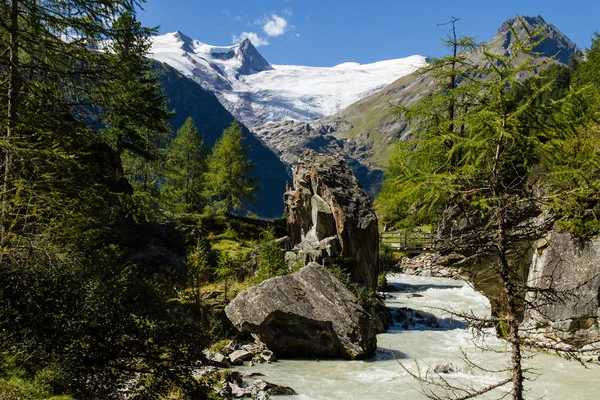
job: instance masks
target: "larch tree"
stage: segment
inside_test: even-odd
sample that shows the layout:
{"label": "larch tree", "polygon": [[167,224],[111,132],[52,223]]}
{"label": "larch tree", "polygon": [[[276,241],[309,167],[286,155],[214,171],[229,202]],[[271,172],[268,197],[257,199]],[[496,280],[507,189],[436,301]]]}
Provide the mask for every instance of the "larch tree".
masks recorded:
{"label": "larch tree", "polygon": [[230,127],[224,130],[222,136],[215,144],[208,160],[208,178],[207,182],[209,194],[215,207],[219,212],[224,213],[242,209],[245,201],[251,201],[255,199],[258,186],[258,178],[250,176],[255,166],[247,157],[250,150],[242,141],[242,129],[238,122],[233,122]]}
{"label": "larch tree", "polygon": [[[455,25],[458,19],[454,18],[444,25],[450,25],[451,29],[443,42],[444,46],[450,50],[451,54],[442,58],[431,57],[431,62],[416,72],[417,76],[432,82],[432,92],[411,106],[391,105],[391,114],[409,121],[411,131],[414,132],[412,140],[398,142],[392,154],[382,190],[376,201],[376,206],[391,223],[402,221],[406,224],[419,223],[430,223],[444,206],[448,196],[447,191],[436,191],[431,188],[444,187],[429,179],[444,179],[431,171],[450,171],[459,167],[464,160],[462,140],[465,134],[465,118],[470,109],[477,104],[479,87],[472,79],[474,67],[473,55],[476,51],[477,43],[471,38],[457,35]],[[413,180],[414,185],[404,185],[404,179]],[[424,151],[414,152],[414,147],[422,147]],[[460,84],[466,82],[470,85]]]}
{"label": "larch tree", "polygon": [[[107,64],[105,58],[90,49],[111,36],[107,22],[127,11],[133,11],[144,1],[130,0],[109,1],[105,0],[86,1],[82,0],[9,0],[0,6],[2,26],[0,62],[7,102],[2,105],[2,119],[6,128],[1,143],[2,163],[2,206],[0,218],[0,227],[4,238],[9,225],[14,225],[15,208],[13,202],[15,193],[19,191],[19,182],[26,178],[22,175],[23,168],[30,170],[31,161],[40,161],[60,155],[66,141],[47,135],[50,127],[74,128],[77,124],[70,117],[74,106],[85,104],[89,99],[91,85],[101,84]],[[27,153],[32,143],[55,141],[56,148],[50,157],[36,158]],[[62,153],[65,158],[70,156]]]}
{"label": "larch tree", "polygon": [[[142,238],[147,232],[131,218],[138,208],[132,198],[130,185],[124,177],[120,158],[114,149],[148,142],[146,135],[163,129],[164,104],[151,81],[147,87],[139,78],[150,77],[149,63],[145,62],[126,86],[115,63],[117,54],[101,50],[110,42],[118,54],[133,54],[132,65],[136,64],[147,40],[145,33],[132,17],[143,0],[9,0],[0,4],[0,86],[6,95],[0,107],[1,122],[4,127],[0,139],[1,216],[0,261],[0,364],[9,356],[31,381],[52,371],[52,390],[82,398],[112,398],[135,381],[138,397],[154,398],[167,396],[173,382],[181,379],[183,390],[193,393],[200,385],[192,377],[190,359],[197,360],[204,343],[196,322],[187,312],[175,317],[167,303],[174,295],[173,275],[166,271],[151,270],[145,261],[132,257],[136,250],[131,237]],[[107,116],[118,109],[121,115],[107,118],[105,129],[93,130],[89,125],[93,111],[105,107]],[[130,103],[136,108],[128,108],[127,96],[132,93],[148,104]],[[112,88],[120,84],[126,93],[116,93]],[[135,152],[144,154],[145,146],[135,146]],[[117,50],[117,46],[133,44],[133,48]],[[143,119],[157,117],[156,125]]]}
{"label": "larch tree", "polygon": [[[522,266],[527,260],[523,245],[541,238],[550,227],[551,218],[534,219],[543,215],[550,200],[574,188],[550,184],[546,176],[561,175],[560,167],[568,157],[560,145],[575,139],[577,133],[570,118],[555,117],[549,124],[548,115],[563,115],[568,112],[569,101],[539,103],[553,82],[549,81],[520,92],[528,94],[516,102],[513,95],[515,89],[523,85],[519,78],[524,75],[535,76],[549,61],[538,62],[534,50],[544,39],[540,30],[529,33],[523,22],[527,37],[520,38],[513,29],[514,41],[511,54],[493,54],[482,48],[480,52],[483,62],[480,67],[467,69],[462,83],[456,88],[445,87],[447,80],[442,80],[440,90],[418,101],[414,107],[397,111],[415,120],[414,140],[402,146],[391,176],[386,177],[399,190],[396,200],[407,218],[411,207],[415,213],[426,212],[429,222],[438,223],[438,245],[442,251],[454,251],[468,256],[473,262],[484,263],[498,280],[499,294],[497,299],[492,299],[492,316],[480,319],[469,315],[456,315],[468,320],[475,327],[495,326],[497,333],[508,342],[509,362],[496,383],[479,387],[455,385],[438,376],[416,376],[434,385],[425,393],[432,398],[469,399],[497,389],[508,391],[514,400],[524,399],[524,382],[529,374],[523,367],[523,334],[519,317],[527,303],[527,294],[539,292],[538,288],[529,287]],[[468,99],[467,107],[458,107],[459,113],[450,113],[450,109],[458,104],[452,90]],[[453,75],[452,54],[448,63],[441,63],[442,76]],[[545,170],[543,179],[532,170]],[[475,368],[485,368],[471,364]],[[569,99],[577,97],[575,93]]]}
{"label": "larch tree", "polygon": [[167,162],[163,192],[165,207],[171,209],[175,212],[201,212],[206,204],[206,186],[207,160],[209,153],[209,149],[205,147],[203,138],[199,133],[192,118],[189,116],[177,132],[175,137],[169,144],[166,152]]}

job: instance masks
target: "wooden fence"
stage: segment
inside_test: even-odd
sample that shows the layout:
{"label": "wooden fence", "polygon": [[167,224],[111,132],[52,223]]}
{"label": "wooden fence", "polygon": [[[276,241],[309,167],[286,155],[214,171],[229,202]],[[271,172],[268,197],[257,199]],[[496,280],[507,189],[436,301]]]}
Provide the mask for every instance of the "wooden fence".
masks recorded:
{"label": "wooden fence", "polygon": [[394,232],[384,232],[380,233],[380,242],[397,250],[409,252],[423,252],[432,251],[434,248],[434,238],[432,233],[417,231],[398,231]]}

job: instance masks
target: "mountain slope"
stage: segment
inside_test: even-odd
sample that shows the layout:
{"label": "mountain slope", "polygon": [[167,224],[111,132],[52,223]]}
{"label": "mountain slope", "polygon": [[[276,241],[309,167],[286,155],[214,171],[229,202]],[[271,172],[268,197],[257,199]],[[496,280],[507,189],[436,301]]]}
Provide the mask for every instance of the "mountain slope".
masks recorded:
{"label": "mountain slope", "polygon": [[[410,131],[406,121],[396,119],[389,112],[389,103],[409,105],[430,91],[433,80],[429,74],[411,74],[401,78],[374,94],[362,99],[336,114],[308,123],[298,123],[292,122],[276,123],[253,128],[253,131],[288,163],[295,163],[303,147],[313,148],[318,143],[319,150],[324,152],[341,153],[372,171],[385,169],[393,144],[396,140],[410,137]],[[506,54],[512,51],[516,40],[510,28],[511,27],[521,39],[525,34],[525,28],[530,31],[542,28],[549,38],[535,49],[539,54],[539,61],[555,56],[555,62],[566,63],[574,52],[581,54],[581,50],[554,26],[546,24],[542,17],[522,17],[525,27],[515,18],[504,22],[494,37],[486,46],[486,50],[492,53]],[[476,64],[484,65],[483,57],[476,53],[470,56]],[[362,181],[363,186],[377,189],[379,182]],[[371,177],[379,177],[383,175],[371,173]]]}
{"label": "mountain slope", "polygon": [[336,113],[351,104],[371,94],[425,64],[425,57],[415,56],[363,65],[348,63],[329,68],[280,65],[271,65],[264,59],[248,39],[232,46],[212,46],[190,38],[178,32],[154,37],[150,56],[156,60],[168,64],[216,95],[221,103],[237,118],[249,127],[290,119],[300,121],[309,121]]}
{"label": "mountain slope", "polygon": [[[205,90],[193,81],[187,78],[170,66],[155,61],[154,69],[158,74],[165,94],[168,100],[169,109],[174,110],[175,114],[171,121],[174,133],[182,125],[188,116],[192,117],[199,131],[204,137],[206,145],[212,146],[221,135],[223,130],[233,122],[234,118],[220,103],[215,95]],[[244,143],[252,148],[249,157],[256,164],[255,175],[261,177],[260,183],[261,187],[259,192],[257,201],[248,205],[248,210],[261,217],[281,217],[283,213],[283,196],[286,186],[286,182],[291,181],[286,165],[267,147],[254,136],[247,128],[243,126]]]}

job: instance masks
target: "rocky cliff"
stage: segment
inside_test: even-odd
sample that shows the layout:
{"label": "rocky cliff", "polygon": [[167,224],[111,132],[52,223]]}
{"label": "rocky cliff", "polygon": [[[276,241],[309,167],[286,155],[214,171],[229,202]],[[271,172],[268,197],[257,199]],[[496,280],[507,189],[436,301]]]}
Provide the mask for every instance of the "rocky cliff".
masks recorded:
{"label": "rocky cliff", "polygon": [[293,187],[289,187],[284,196],[289,234],[292,246],[296,246],[300,255],[307,261],[325,262],[324,258],[341,259],[350,273],[353,281],[367,287],[375,288],[379,271],[379,242],[377,218],[367,193],[360,185],[346,162],[340,157],[323,155],[311,150],[306,150],[295,168]]}

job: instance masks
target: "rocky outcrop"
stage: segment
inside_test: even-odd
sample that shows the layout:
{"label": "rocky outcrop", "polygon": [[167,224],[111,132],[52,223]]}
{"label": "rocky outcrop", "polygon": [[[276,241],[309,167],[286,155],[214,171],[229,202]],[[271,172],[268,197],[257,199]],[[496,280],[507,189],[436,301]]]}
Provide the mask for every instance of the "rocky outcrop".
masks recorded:
{"label": "rocky outcrop", "polygon": [[302,357],[364,359],[372,355],[376,348],[376,338],[371,318],[360,305],[355,296],[328,271],[323,267],[315,263],[311,263],[293,274],[270,279],[239,294],[225,309],[227,316],[239,330],[249,332],[262,342],[279,357]]}
{"label": "rocky outcrop", "polygon": [[272,70],[273,68],[269,62],[265,60],[261,54],[257,50],[249,39],[245,38],[240,44],[237,50],[233,53],[237,59],[241,61],[241,65],[238,70],[238,75],[249,75],[265,71]]}
{"label": "rocky outcrop", "polygon": [[577,350],[585,357],[591,356],[597,361],[600,354],[600,238],[598,237],[586,242],[582,242],[572,237],[569,233],[552,230],[547,236],[536,243],[534,247],[535,251],[528,277],[528,285],[536,289],[527,296],[532,305],[526,311],[522,330],[528,338],[543,347],[550,347],[557,350]]}
{"label": "rocky outcrop", "polygon": [[341,258],[347,266],[353,281],[367,287],[375,288],[379,271],[379,240],[377,218],[368,195],[360,185],[345,161],[341,158],[323,155],[307,149],[299,161],[294,174],[294,185],[287,190],[284,196],[289,235],[292,243],[306,262],[311,261],[321,263],[327,258]]}

